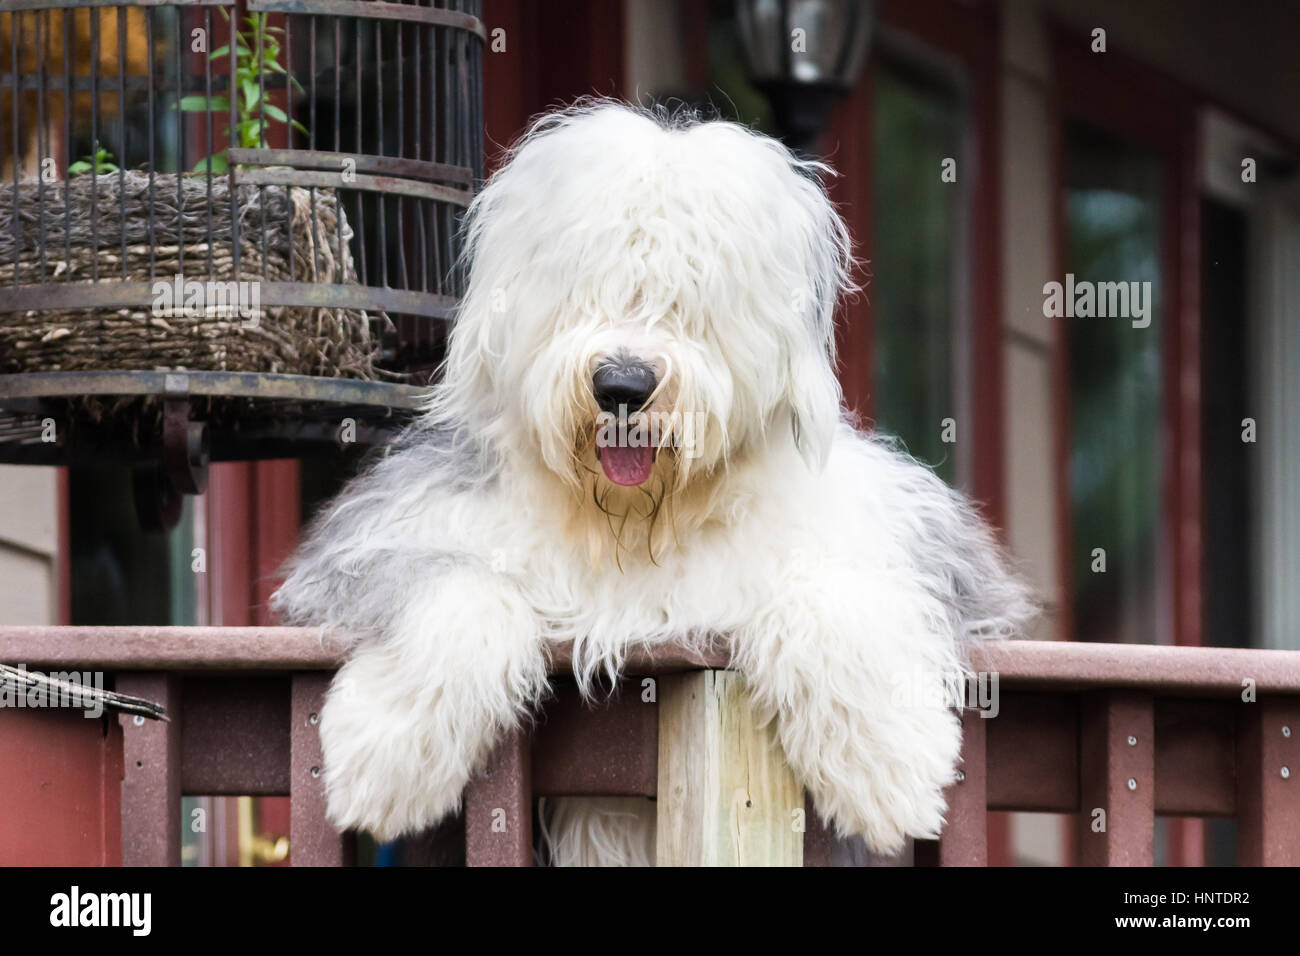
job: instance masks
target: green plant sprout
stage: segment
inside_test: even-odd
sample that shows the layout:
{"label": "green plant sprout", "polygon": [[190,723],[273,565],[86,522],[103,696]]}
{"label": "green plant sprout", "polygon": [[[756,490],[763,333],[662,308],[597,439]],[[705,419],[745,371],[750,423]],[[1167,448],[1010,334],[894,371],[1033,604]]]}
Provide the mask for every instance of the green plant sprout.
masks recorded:
{"label": "green plant sprout", "polygon": [[[282,28],[267,25],[267,13],[245,16],[246,28],[235,32],[235,71],[234,82],[237,98],[235,137],[240,148],[248,149],[260,147],[272,122],[285,123],[306,135],[307,130],[301,123],[288,117],[284,110],[263,98],[261,78],[265,72],[284,74],[289,84],[300,92],[305,92],[300,83],[288,74],[278,59],[281,47],[276,35],[284,32]],[[229,114],[231,109],[229,97],[203,95],[182,96],[176,108],[184,112],[213,112]],[[223,149],[208,156],[198,162],[191,172],[226,173],[229,168],[227,151]],[[209,60],[214,61],[231,54],[228,44],[210,52]],[[231,129],[228,125],[221,134],[229,138]],[[229,21],[229,16],[222,7],[220,13]]]}
{"label": "green plant sprout", "polygon": [[78,176],[93,171],[94,175],[118,173],[119,169],[111,152],[95,142],[95,152],[91,155],[83,156],[80,160],[69,165],[67,172],[69,177]]}

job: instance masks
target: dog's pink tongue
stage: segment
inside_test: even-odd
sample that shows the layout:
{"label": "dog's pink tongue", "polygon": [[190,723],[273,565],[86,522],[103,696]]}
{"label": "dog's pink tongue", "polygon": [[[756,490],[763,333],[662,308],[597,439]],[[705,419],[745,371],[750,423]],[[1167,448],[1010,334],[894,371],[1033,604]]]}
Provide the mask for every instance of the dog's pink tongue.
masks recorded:
{"label": "dog's pink tongue", "polygon": [[606,477],[611,481],[619,485],[632,486],[640,485],[649,478],[654,462],[654,450],[650,445],[629,447],[623,446],[602,448],[600,460]]}

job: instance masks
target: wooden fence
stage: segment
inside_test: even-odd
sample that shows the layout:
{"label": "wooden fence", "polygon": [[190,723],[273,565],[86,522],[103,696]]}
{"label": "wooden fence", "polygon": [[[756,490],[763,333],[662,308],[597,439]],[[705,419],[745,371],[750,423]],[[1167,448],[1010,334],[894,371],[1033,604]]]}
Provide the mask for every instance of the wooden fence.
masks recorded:
{"label": "wooden fence", "polygon": [[[1235,817],[1240,864],[1300,865],[1300,652],[1025,641],[990,645],[977,652],[975,670],[997,677],[996,717],[965,710],[962,770],[949,795],[948,825],[938,843],[917,845],[917,862],[983,866],[987,861],[987,809],[1074,813],[1080,859],[1094,865],[1141,865],[1153,862],[1155,816]],[[2,627],[0,660],[38,670],[95,670],[115,674],[117,690],[164,703],[172,719],[166,724],[123,715],[96,731],[102,752],[89,772],[84,758],[76,767],[104,790],[97,799],[68,800],[82,851],[50,855],[39,861],[179,865],[182,795],[289,795],[291,860],[295,866],[346,864],[349,841],[325,820],[317,720],[326,685],[338,661],[313,630],[289,628],[158,628]],[[660,863],[826,865],[831,839],[773,747],[769,730],[753,726],[738,675],[725,670],[725,657],[702,657],[671,645],[631,653],[626,673],[654,678],[656,703],[645,703],[639,684],[597,708],[585,707],[563,681],[534,729],[506,738],[466,794],[466,852],[469,865],[529,865],[532,861],[532,807],[535,796],[657,795]],[[9,823],[0,822],[0,857],[22,856],[23,825],[12,808],[57,802],[72,770],[60,754],[94,752],[86,720],[60,711],[0,712],[0,757],[24,769],[0,783]],[[551,669],[559,678],[571,670],[570,648],[559,645]]]}

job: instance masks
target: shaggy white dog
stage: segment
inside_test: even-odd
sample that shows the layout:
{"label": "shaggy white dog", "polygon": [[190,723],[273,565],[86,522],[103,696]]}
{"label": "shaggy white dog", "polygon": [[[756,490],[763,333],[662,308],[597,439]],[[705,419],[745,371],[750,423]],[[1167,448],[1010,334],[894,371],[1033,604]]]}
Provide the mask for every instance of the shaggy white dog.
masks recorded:
{"label": "shaggy white dog", "polygon": [[[833,364],[833,314],[839,295],[850,289],[851,239],[817,178],[828,170],[741,126],[596,101],[541,118],[474,201],[468,215],[469,285],[451,335],[445,373],[418,422],[317,520],[274,602],[285,620],[346,631],[356,638],[330,692],[320,721],[330,813],[337,824],[389,838],[428,827],[458,808],[464,787],[502,733],[525,718],[547,691],[547,644],[572,639],[580,687],[617,675],[629,644],[723,636],[761,714],[773,718],[785,754],[824,817],[880,852],[898,851],[907,836],[937,836],[961,743],[950,691],[963,675],[963,641],[1015,634],[1033,609],[974,510],[929,470],[844,420]],[[644,820],[616,847],[617,814],[599,806],[587,817],[569,804],[551,817],[552,849],[565,860],[645,860]]]}

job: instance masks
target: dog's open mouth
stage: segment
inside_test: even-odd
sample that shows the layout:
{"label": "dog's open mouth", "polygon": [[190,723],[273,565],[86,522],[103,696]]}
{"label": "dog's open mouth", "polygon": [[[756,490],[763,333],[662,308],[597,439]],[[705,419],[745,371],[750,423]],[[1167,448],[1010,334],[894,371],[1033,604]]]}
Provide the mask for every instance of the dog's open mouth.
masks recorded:
{"label": "dog's open mouth", "polygon": [[635,486],[644,483],[649,477],[653,468],[657,449],[648,445],[633,445],[598,447],[596,453],[606,477],[615,484],[626,486]]}

